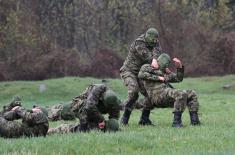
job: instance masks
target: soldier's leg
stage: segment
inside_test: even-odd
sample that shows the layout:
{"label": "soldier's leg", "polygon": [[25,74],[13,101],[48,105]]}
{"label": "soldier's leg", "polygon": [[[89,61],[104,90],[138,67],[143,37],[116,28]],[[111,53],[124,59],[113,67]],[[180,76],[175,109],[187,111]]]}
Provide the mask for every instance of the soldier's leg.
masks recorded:
{"label": "soldier's leg", "polygon": [[140,125],[153,125],[153,124],[149,117],[150,117],[150,112],[153,108],[153,104],[152,104],[147,92],[145,88],[144,89],[144,84],[140,81],[138,81],[139,86],[141,94],[145,97],[143,103],[144,106],[143,107],[141,116],[139,122]]}
{"label": "soldier's leg", "polygon": [[166,88],[165,90],[164,88],[163,95],[166,94],[165,98],[166,97],[170,99],[174,99],[174,109],[173,111],[174,117],[173,121],[172,126],[173,127],[179,128],[183,126],[182,123],[182,119],[181,119],[183,111],[184,111],[186,103],[187,103],[187,96],[186,92],[183,92],[185,91],[170,88]]}
{"label": "soldier's leg", "polygon": [[138,96],[139,88],[138,83],[136,78],[130,76],[123,79],[126,86],[127,86],[128,90],[128,97],[126,101],[124,102],[125,106],[124,113],[122,117],[121,122],[123,125],[127,125],[129,120],[129,118],[131,114],[131,112],[133,108],[134,104],[137,100],[139,95]]}
{"label": "soldier's leg", "polygon": [[77,131],[77,130],[78,125],[76,124],[62,124],[59,126],[54,128],[50,128],[47,133],[49,135],[57,133],[63,134]]}
{"label": "soldier's leg", "polygon": [[9,121],[2,117],[0,117],[0,135],[1,137],[10,138],[15,138],[19,137],[23,135],[21,124],[20,122],[14,121]]}
{"label": "soldier's leg", "polygon": [[199,105],[196,93],[194,90],[185,90],[185,91],[187,94],[187,104],[186,104],[189,110],[190,118],[192,126],[193,125],[200,125],[199,116],[198,118],[198,113]]}

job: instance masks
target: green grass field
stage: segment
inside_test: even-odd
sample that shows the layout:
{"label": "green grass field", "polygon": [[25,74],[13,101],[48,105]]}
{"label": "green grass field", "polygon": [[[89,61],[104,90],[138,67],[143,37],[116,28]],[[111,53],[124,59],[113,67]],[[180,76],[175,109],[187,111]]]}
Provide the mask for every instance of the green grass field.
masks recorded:
{"label": "green grass field", "polygon": [[[114,133],[103,133],[94,131],[90,133],[77,133],[62,135],[57,134],[52,136],[33,138],[7,139],[0,138],[0,154],[36,154],[40,155],[67,154],[71,155],[76,154],[96,154],[100,155],[105,154],[141,154],[145,155],[150,154],[203,154],[215,154],[222,155],[235,154],[235,87],[227,90],[222,89],[222,85],[235,83],[235,75],[227,75],[229,76],[217,77],[191,78],[186,79],[181,83],[173,85],[177,88],[186,89],[194,89],[197,91],[200,104],[200,117],[202,125],[198,127],[194,127],[190,126],[189,115],[187,109],[183,115],[183,120],[184,128],[180,129],[175,129],[171,127],[172,119],[172,109],[155,109],[151,114],[151,118],[157,126],[153,127],[137,126],[140,115],[140,110],[135,110],[132,115],[128,126],[122,127],[122,131]],[[0,104],[1,106],[9,102],[14,95],[20,95],[22,98],[23,105],[29,108],[34,104],[43,105],[52,105],[62,102],[66,102],[81,93],[83,89],[91,83],[97,83],[101,80],[90,78],[68,77],[70,78],[64,78],[41,81],[37,81],[27,82],[23,81],[11,82],[0,82]],[[125,99],[127,93],[126,89],[123,85],[121,80],[117,79],[110,79],[109,86],[120,95],[121,99]],[[44,83],[47,89],[43,92],[39,92],[39,86]],[[55,126],[63,122],[50,123],[51,126]]]}

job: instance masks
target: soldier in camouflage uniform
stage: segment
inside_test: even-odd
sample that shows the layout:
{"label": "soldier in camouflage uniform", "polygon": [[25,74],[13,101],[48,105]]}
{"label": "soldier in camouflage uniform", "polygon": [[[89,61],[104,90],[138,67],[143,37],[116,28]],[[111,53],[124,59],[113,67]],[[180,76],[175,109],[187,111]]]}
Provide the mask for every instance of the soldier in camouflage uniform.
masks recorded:
{"label": "soldier in camouflage uniform", "polygon": [[[17,138],[23,136],[31,137],[32,136],[46,136],[47,131],[49,127],[47,117],[41,110],[37,108],[33,108],[32,110],[26,110],[25,108],[18,106],[14,106],[11,110],[9,109],[1,113],[0,120],[0,136],[6,138]],[[21,123],[17,121],[13,121],[16,119],[20,119],[21,118],[22,119],[22,123]],[[13,101],[7,108],[8,107],[12,106]]]}
{"label": "soldier in camouflage uniform", "polygon": [[[150,100],[153,106],[160,108],[158,107],[172,107],[174,108],[173,113],[174,113],[174,117],[172,126],[175,127],[182,127],[181,115],[185,108],[185,106],[187,106],[189,110],[192,125],[199,125],[200,123],[198,116],[198,112],[199,104],[197,100],[197,96],[194,90],[184,90],[174,89],[170,87],[169,83],[172,82],[180,82],[183,80],[184,72],[184,66],[182,66],[181,62],[179,59],[175,58],[172,60],[174,61],[176,66],[177,66],[177,72],[176,74],[172,72],[167,72],[166,69],[168,66],[170,62],[170,57],[166,54],[161,54],[157,60],[159,66],[158,69],[154,68],[149,64],[146,64],[142,66],[138,75],[138,77],[144,81],[144,85],[147,91]],[[149,105],[147,107],[150,109]],[[143,115],[143,119],[145,119]]]}
{"label": "soldier in camouflage uniform", "polygon": [[[93,84],[88,87],[82,94],[77,97],[73,99],[72,106],[72,110],[80,121],[80,125],[74,124],[66,125],[62,125],[56,128],[52,129],[49,130],[49,133],[60,132],[68,132],[81,131],[83,132],[88,131],[91,129],[98,129],[105,130],[109,126],[110,122],[118,122],[121,107],[120,106],[120,101],[115,93],[111,90],[104,84]],[[103,115],[101,114],[107,114],[109,115],[109,119],[110,120],[106,121]]]}
{"label": "soldier in camouflage uniform", "polygon": [[[130,48],[129,53],[123,65],[120,70],[120,75],[125,85],[128,89],[128,98],[125,102],[125,107],[121,122],[125,125],[128,124],[129,118],[134,105],[138,98],[138,94],[139,90],[146,98],[148,96],[147,95],[146,91],[138,78],[138,73],[140,69],[140,68],[143,64],[150,63],[153,59],[153,62],[156,62],[157,57],[160,55],[161,51],[160,44],[159,46],[158,35],[159,37],[158,31],[154,28],[149,28],[146,32],[146,33],[140,36],[132,43]],[[152,124],[150,120],[146,120],[140,120],[139,124],[146,125]],[[150,112],[149,110],[143,109],[143,113],[147,118]],[[154,65],[154,63],[151,64]]]}

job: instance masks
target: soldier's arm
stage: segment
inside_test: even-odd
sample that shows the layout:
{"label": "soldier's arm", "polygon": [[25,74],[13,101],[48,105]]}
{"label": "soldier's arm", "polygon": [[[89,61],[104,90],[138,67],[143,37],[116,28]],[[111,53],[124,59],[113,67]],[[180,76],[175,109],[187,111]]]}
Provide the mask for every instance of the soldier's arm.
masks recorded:
{"label": "soldier's arm", "polygon": [[140,41],[136,42],[135,46],[135,50],[136,50],[138,55],[139,55],[140,58],[147,59],[151,60],[152,58],[149,57],[148,59],[149,54],[147,54],[151,51],[145,46],[147,45],[143,42],[138,42]]}
{"label": "soldier's arm", "polygon": [[5,119],[9,121],[16,120],[14,119],[19,119],[20,118],[15,111],[10,111],[6,112],[2,114]]}
{"label": "soldier's arm", "polygon": [[155,48],[154,46],[153,53],[153,58],[156,59],[163,53],[162,49],[160,45],[161,44],[157,44]]}
{"label": "soldier's arm", "polygon": [[32,110],[28,110],[24,108],[20,107],[19,109],[18,107],[15,111],[19,117],[20,116],[23,120],[23,121],[27,123],[27,124],[34,125],[43,123],[47,123],[48,122],[47,118],[44,113],[40,110],[40,112],[33,112]]}
{"label": "soldier's arm", "polygon": [[99,121],[100,122],[104,121],[104,117],[102,115],[99,111],[97,107],[99,100],[105,91],[106,91],[107,87],[105,85],[101,85],[99,86],[98,86],[92,89],[91,93],[88,96],[85,104],[85,108],[88,116],[86,117],[90,118],[88,117],[96,118],[98,124]]}
{"label": "soldier's arm", "polygon": [[165,81],[168,82],[174,83],[175,82],[179,82],[183,81],[184,73],[184,66],[181,67],[183,68],[177,68],[177,73],[174,73],[172,72],[168,74],[165,74],[164,79],[165,77]]}
{"label": "soldier's arm", "polygon": [[162,75],[161,74],[158,70],[152,70],[150,65],[143,65],[140,70],[138,74],[138,78],[144,80],[149,80],[161,82],[160,81],[158,77]]}

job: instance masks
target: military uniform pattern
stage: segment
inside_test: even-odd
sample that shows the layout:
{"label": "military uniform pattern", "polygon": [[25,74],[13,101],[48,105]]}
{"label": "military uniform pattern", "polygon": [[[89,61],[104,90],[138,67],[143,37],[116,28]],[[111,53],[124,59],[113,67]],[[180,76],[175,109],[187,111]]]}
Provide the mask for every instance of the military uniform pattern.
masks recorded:
{"label": "military uniform pattern", "polygon": [[[180,111],[180,112],[184,111],[186,105],[189,109],[189,111],[198,111],[199,104],[197,100],[197,96],[194,90],[184,90],[174,89],[169,87],[168,83],[173,82],[179,82],[183,80],[184,72],[184,68],[178,68],[177,70],[177,74],[173,73],[168,74],[164,71],[153,69],[150,64],[146,64],[141,67],[138,77],[144,81],[144,84],[151,102],[144,106],[148,106],[163,107],[172,107],[174,108],[174,112],[176,112]],[[162,76],[164,77],[166,82],[164,83],[158,80],[158,76]]]}
{"label": "military uniform pattern", "polygon": [[[21,107],[22,108],[19,108],[14,111],[10,111],[3,114],[4,115],[0,117],[0,135],[1,137],[10,138],[17,138],[23,136],[31,137],[32,136],[45,136],[49,127],[48,121],[46,115],[43,113],[42,112],[38,113],[34,113],[31,111],[29,111]],[[20,118],[22,119],[22,123],[13,120]]]}
{"label": "military uniform pattern", "polygon": [[[107,114],[109,115],[109,119],[113,118],[118,120],[120,116],[120,106],[115,104],[115,105],[108,106],[104,104],[104,94],[107,90],[108,88],[103,84],[96,84],[89,86],[82,94],[74,98],[72,104],[72,110],[75,114],[78,119],[79,117],[80,123],[81,124],[88,124],[88,128],[91,129],[97,129],[99,123],[104,121],[105,120],[103,114]],[[78,125],[70,124],[64,124],[60,126],[55,128],[51,128],[49,134],[54,133],[65,133],[75,131],[74,129]]]}
{"label": "military uniform pattern", "polygon": [[138,78],[138,73],[142,65],[146,63],[150,63],[151,62],[153,58],[157,58],[160,54],[161,52],[155,48],[149,47],[147,43],[144,38],[144,34],[143,34],[132,43],[130,48],[129,53],[123,65],[120,70],[120,75],[125,85],[128,89],[128,98],[125,102],[125,107],[131,110],[132,109],[135,102],[138,98],[138,92],[141,92],[146,98],[147,94],[141,82]]}

